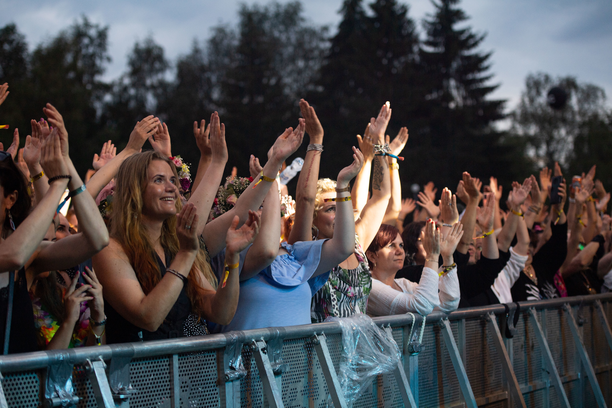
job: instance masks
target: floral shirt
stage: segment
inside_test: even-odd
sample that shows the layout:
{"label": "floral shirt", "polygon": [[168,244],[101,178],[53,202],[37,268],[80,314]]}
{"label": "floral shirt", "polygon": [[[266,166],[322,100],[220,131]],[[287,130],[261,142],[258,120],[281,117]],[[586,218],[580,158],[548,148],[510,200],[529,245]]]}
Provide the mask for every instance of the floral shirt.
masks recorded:
{"label": "floral shirt", "polygon": [[[60,326],[57,319],[49,313],[45,306],[42,304],[41,299],[36,297],[31,291],[29,296],[31,297],[34,315],[35,327],[38,333],[38,343],[40,348],[43,349],[50,343]],[[90,311],[86,304],[82,302],[80,311],[80,315],[76,325],[68,348],[82,347],[86,344],[89,331],[89,323]],[[62,299],[65,293],[65,289],[62,289]]]}
{"label": "floral shirt", "polygon": [[312,298],[311,311],[311,319],[313,323],[323,322],[328,317],[350,317],[358,313],[365,313],[367,308],[367,302],[372,286],[372,280],[367,259],[362,249],[356,235],[355,240],[355,255],[359,263],[357,267],[353,269],[347,269],[343,268],[339,265],[332,269],[328,280],[325,284]]}

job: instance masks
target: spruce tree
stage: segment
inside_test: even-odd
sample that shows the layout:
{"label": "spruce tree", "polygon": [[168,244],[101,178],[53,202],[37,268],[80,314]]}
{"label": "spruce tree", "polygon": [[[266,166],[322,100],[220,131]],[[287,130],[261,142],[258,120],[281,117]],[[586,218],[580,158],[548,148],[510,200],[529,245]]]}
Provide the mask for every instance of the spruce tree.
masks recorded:
{"label": "spruce tree", "polygon": [[436,11],[423,22],[426,35],[420,50],[421,63],[426,74],[426,102],[429,119],[427,129],[432,159],[427,166],[426,172],[454,187],[463,170],[467,170],[481,177],[496,175],[504,179],[513,177],[506,172],[512,161],[520,157],[520,153],[508,145],[501,145],[502,135],[494,129],[495,122],[503,118],[504,100],[492,100],[487,98],[499,85],[491,85],[490,60],[491,53],[478,50],[486,35],[474,33],[471,27],[458,28],[468,18],[464,11],[458,7],[459,0],[438,0],[433,2]]}

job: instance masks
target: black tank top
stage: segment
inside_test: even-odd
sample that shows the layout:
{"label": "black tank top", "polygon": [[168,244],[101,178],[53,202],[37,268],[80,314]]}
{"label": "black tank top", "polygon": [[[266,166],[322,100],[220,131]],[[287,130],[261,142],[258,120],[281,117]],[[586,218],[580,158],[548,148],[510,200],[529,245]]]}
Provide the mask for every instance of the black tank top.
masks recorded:
{"label": "black tank top", "polygon": [[[38,351],[37,336],[37,332],[35,328],[32,303],[27,290],[27,282],[24,267],[18,273],[18,278],[15,282],[14,291],[12,316],[10,332],[9,349],[9,354]],[[0,355],[2,352],[2,348],[4,344],[6,321],[8,305],[8,286],[0,289]]]}
{"label": "black tank top", "polygon": [[[152,332],[142,329],[129,322],[124,318],[107,302],[105,302],[105,307],[107,318],[106,336],[107,344],[154,340],[166,339],[186,336],[184,328],[185,323],[191,312],[191,305],[189,297],[187,295],[187,288],[188,282],[183,287],[176,302],[161,325],[156,331]],[[157,261],[163,278],[166,272],[166,267],[157,254],[156,255]],[[166,265],[170,264],[172,260],[170,253],[165,254]]]}

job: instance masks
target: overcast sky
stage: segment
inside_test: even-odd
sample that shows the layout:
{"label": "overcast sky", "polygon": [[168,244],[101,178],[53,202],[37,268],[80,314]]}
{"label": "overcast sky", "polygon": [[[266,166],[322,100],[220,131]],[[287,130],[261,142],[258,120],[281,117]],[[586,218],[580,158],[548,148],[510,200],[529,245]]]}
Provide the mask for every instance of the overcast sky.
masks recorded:
{"label": "overcast sky", "polygon": [[[481,50],[493,51],[491,72],[495,75],[493,82],[501,84],[493,97],[508,99],[510,109],[518,102],[526,74],[541,71],[554,75],[574,75],[579,81],[593,83],[605,89],[608,98],[612,97],[612,0],[464,0],[460,5],[471,18],[468,23],[475,31],[488,33]],[[0,27],[13,21],[25,36],[31,49],[70,25],[83,14],[95,23],[110,26],[109,50],[113,61],[107,66],[106,79],[115,78],[125,70],[126,56],[135,42],[150,35],[164,47],[167,57],[173,60],[178,55],[187,53],[194,38],[207,39],[213,26],[224,23],[235,24],[240,3],[264,3],[268,1],[240,1],[236,0],[204,1],[186,0],[182,1],[152,0],[148,1],[118,0],[95,1],[89,0],[62,0],[53,2],[37,0],[0,0]],[[304,16],[317,24],[328,24],[334,34],[340,18],[338,13],[342,0],[304,0]],[[421,28],[421,20],[434,9],[428,0],[408,1],[411,16]]]}

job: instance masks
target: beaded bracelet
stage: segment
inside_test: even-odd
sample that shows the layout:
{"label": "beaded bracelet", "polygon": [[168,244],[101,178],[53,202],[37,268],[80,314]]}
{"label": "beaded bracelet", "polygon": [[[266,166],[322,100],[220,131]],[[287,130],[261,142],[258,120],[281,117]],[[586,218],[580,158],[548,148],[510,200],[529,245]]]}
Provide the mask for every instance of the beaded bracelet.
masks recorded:
{"label": "beaded bracelet", "polygon": [[72,177],[69,175],[57,175],[59,176],[55,176],[48,179],[48,184],[51,185],[51,183],[57,180],[64,179],[68,179],[69,183],[71,181]]}
{"label": "beaded bracelet", "polygon": [[456,268],[456,263],[454,263],[448,266],[444,266],[441,268],[443,268],[442,270],[439,274],[439,276],[441,276],[449,272],[453,269]]}
{"label": "beaded bracelet", "polygon": [[309,144],[307,148],[307,152],[310,151],[316,151],[323,152],[323,145],[321,144]]}

